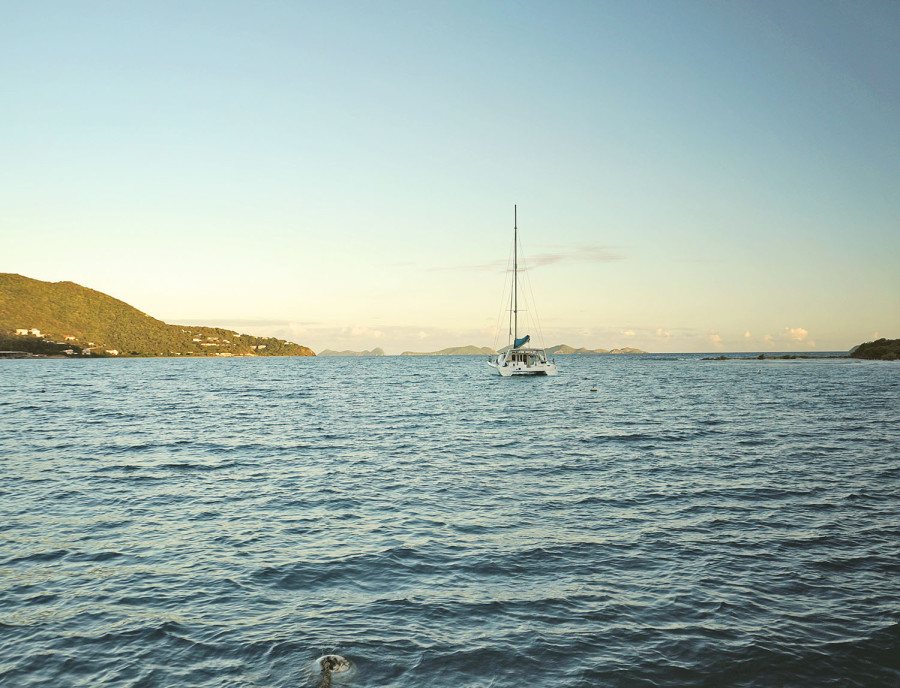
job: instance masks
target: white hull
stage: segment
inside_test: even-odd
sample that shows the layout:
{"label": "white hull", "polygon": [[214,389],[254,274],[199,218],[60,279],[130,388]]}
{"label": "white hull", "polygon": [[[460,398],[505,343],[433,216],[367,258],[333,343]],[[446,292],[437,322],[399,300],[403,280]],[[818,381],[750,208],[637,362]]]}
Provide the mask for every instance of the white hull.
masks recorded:
{"label": "white hull", "polygon": [[557,376],[558,372],[555,362],[547,359],[544,350],[520,350],[513,349],[489,360],[488,365],[495,369],[499,375],[505,377],[535,375]]}

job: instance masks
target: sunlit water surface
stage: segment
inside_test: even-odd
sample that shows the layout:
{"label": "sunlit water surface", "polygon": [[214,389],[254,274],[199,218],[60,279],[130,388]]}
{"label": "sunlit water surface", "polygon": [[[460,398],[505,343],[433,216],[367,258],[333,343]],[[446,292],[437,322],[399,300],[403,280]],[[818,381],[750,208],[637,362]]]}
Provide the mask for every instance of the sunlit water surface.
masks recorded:
{"label": "sunlit water surface", "polygon": [[702,361],[697,356],[559,356],[559,378],[500,379],[478,358],[0,361],[0,683],[4,686],[314,686],[313,660],[334,651],[353,661],[353,670],[334,685],[414,688],[610,686],[894,686],[900,684],[900,364],[844,360]]}

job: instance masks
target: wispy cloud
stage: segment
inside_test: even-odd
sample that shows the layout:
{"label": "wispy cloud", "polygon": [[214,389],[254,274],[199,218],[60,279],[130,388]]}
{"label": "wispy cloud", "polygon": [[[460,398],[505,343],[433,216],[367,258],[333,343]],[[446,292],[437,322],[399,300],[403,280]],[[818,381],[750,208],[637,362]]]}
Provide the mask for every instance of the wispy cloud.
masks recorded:
{"label": "wispy cloud", "polygon": [[527,266],[536,267],[568,262],[607,263],[625,259],[619,248],[599,245],[585,245],[577,248],[539,254],[527,261]]}
{"label": "wispy cloud", "polygon": [[800,326],[795,328],[785,328],[786,333],[788,338],[794,341],[800,342],[804,340],[808,335],[808,331]]}
{"label": "wispy cloud", "polygon": [[384,332],[380,330],[374,329],[364,326],[353,326],[343,328],[340,333],[343,336],[349,336],[355,338],[365,338],[380,339],[384,337]]}
{"label": "wispy cloud", "polygon": [[[563,263],[606,263],[624,260],[625,256],[619,247],[596,245],[584,245],[577,247],[541,253],[529,258],[520,258],[519,270],[521,270]],[[509,270],[509,264],[505,261],[498,260],[487,263],[451,266],[436,269],[441,270],[474,270],[496,272],[503,272]]]}

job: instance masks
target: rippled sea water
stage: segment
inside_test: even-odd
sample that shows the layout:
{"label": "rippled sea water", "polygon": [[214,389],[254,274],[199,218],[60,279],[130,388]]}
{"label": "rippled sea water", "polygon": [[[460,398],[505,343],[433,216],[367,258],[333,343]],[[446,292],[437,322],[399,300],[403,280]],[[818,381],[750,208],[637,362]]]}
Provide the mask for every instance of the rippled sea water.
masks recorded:
{"label": "rippled sea water", "polygon": [[424,357],[198,360],[0,361],[0,686],[315,686],[320,681],[311,664],[324,653],[337,652],[353,661],[352,673],[336,676],[335,685],[416,687],[773,686],[898,686],[900,674],[900,364],[846,360],[702,361],[696,356],[559,356],[559,378],[500,379],[478,357]]}

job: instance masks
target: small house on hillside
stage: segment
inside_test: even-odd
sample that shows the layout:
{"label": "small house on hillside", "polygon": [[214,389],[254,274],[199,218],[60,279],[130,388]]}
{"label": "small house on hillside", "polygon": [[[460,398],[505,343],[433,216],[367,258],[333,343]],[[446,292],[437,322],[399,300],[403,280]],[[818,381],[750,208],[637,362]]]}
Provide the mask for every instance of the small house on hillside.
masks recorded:
{"label": "small house on hillside", "polygon": [[29,334],[29,330],[26,328],[17,328],[15,332],[17,336],[18,335],[24,336]]}

